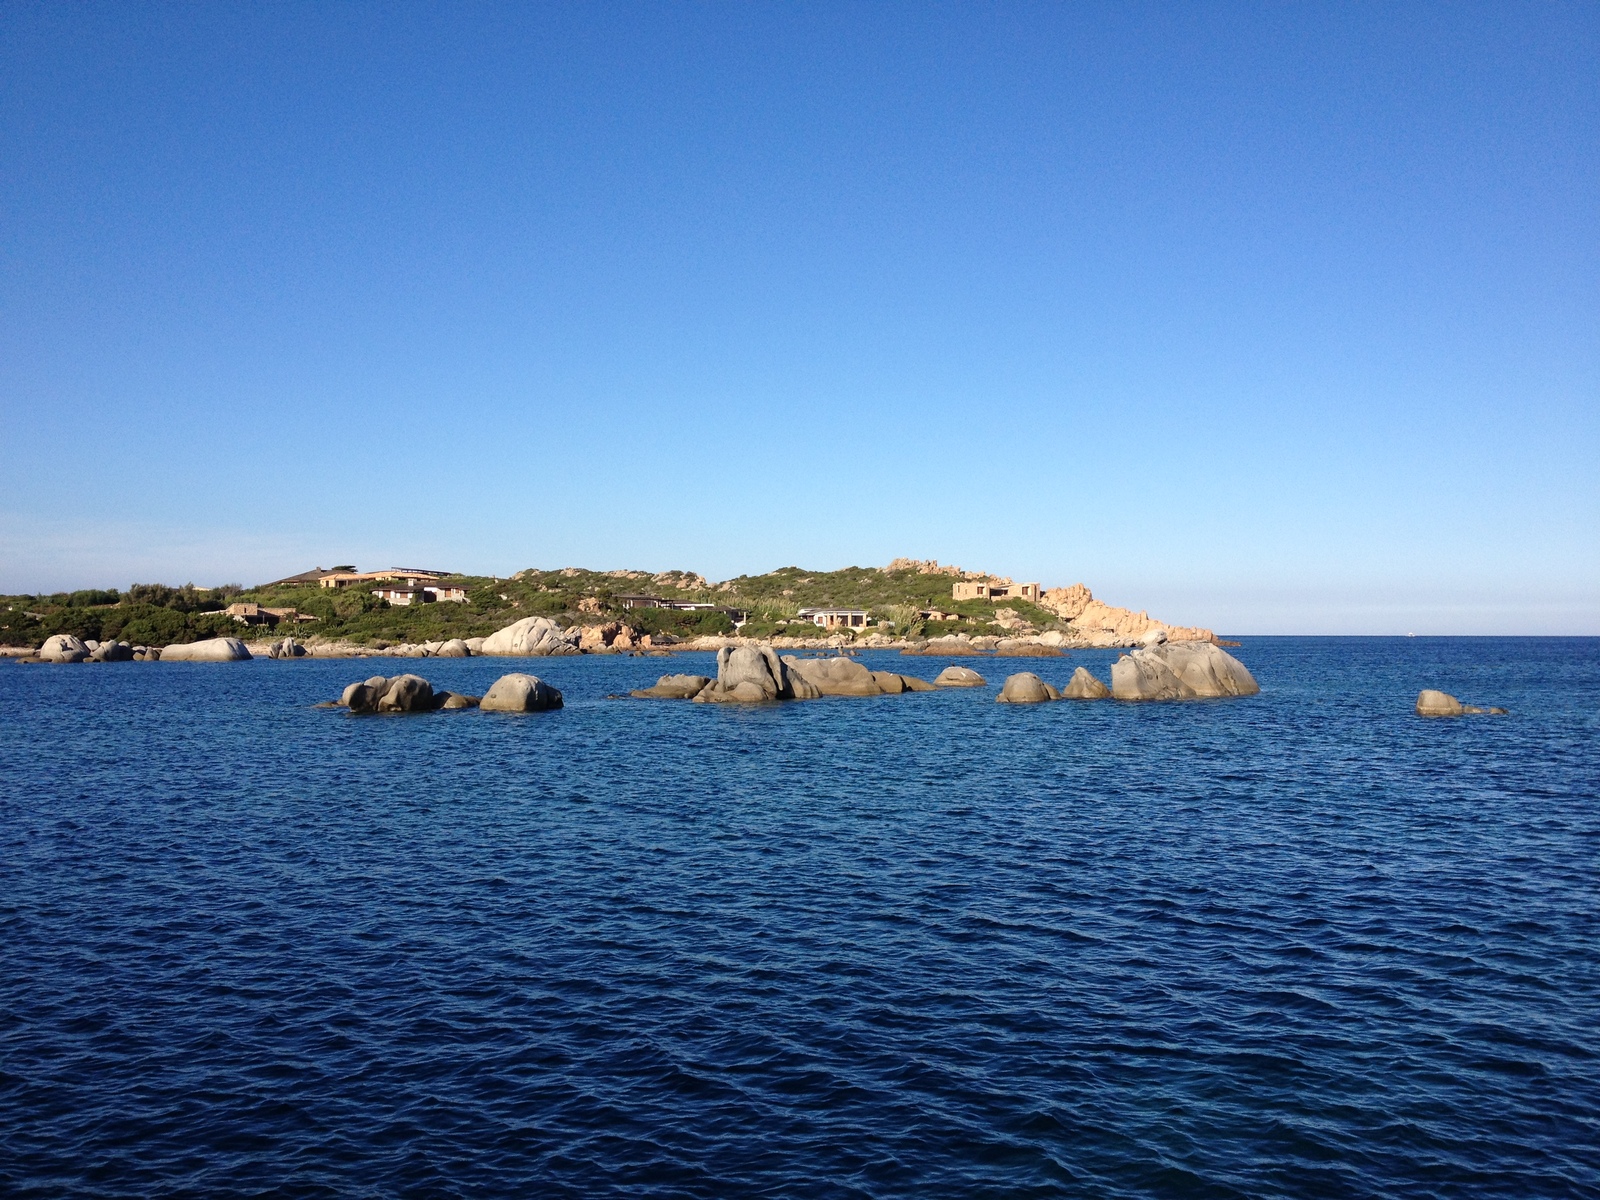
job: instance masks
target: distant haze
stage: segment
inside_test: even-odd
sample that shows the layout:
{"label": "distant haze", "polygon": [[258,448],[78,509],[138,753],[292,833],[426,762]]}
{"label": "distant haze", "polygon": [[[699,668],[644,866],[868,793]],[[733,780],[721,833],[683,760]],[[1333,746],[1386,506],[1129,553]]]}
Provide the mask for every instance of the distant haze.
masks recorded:
{"label": "distant haze", "polygon": [[825,569],[915,555],[1056,585],[1084,581],[1104,600],[1225,633],[1600,633],[1600,7],[1594,6],[398,6],[7,6],[0,14],[0,592],[37,592],[145,581],[253,584],[321,564],[420,565],[487,574],[565,565],[693,570],[717,579],[793,564]]}

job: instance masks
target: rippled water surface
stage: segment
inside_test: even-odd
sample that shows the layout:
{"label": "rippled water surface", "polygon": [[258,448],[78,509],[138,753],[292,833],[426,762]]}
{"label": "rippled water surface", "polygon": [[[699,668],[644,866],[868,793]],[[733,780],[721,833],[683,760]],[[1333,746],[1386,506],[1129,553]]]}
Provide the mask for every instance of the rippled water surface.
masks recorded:
{"label": "rippled water surface", "polygon": [[[1251,639],[1237,651],[1266,689],[1257,699],[1177,705],[995,705],[995,688],[746,708],[604,699],[710,658],[275,662],[0,668],[0,1192],[10,1195],[829,1196],[1600,1196],[1600,644],[1593,640]],[[566,693],[562,712],[360,718],[310,707],[376,667],[476,693],[505,670],[532,669]],[[1409,712],[1422,685],[1512,709],[1511,717],[1424,722]],[[1081,662],[1105,677],[1111,654],[976,663],[992,681],[1021,668],[1061,684]],[[869,663],[931,676],[946,660],[866,656]]]}

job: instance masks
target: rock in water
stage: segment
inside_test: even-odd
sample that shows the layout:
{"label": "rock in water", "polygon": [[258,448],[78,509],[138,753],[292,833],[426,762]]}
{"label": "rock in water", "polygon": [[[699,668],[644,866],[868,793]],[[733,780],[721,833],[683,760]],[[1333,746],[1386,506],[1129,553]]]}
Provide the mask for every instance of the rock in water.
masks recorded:
{"label": "rock in water", "polygon": [[499,630],[482,641],[481,654],[504,656],[544,656],[577,654],[576,638],[581,637],[581,630],[563,631],[546,617],[527,617]]}
{"label": "rock in water", "polygon": [[1166,700],[1249,696],[1259,693],[1259,686],[1242,663],[1211,642],[1185,642],[1162,644],[1134,651],[1118,660],[1112,667],[1112,696],[1120,700]]}
{"label": "rock in water", "polygon": [[949,666],[940,672],[933,682],[936,687],[965,687],[985,685],[986,681],[980,674],[969,668],[958,666]]}
{"label": "rock in water", "polygon": [[1074,672],[1062,694],[1063,699],[1086,700],[1103,699],[1112,695],[1110,689],[1084,667],[1079,666]]}
{"label": "rock in water", "polygon": [[249,660],[251,656],[243,641],[228,636],[190,643],[171,645],[162,650],[160,657],[162,662],[224,662]]}
{"label": "rock in water", "polygon": [[134,655],[133,647],[125,642],[108,642],[101,642],[91,654],[90,660],[96,662],[114,662],[133,661]]}
{"label": "rock in water", "polygon": [[563,705],[562,694],[535,676],[514,672],[497,679],[479,703],[479,707],[486,711],[517,712],[530,712],[560,709]]}
{"label": "rock in water", "polygon": [[751,703],[796,698],[793,677],[771,646],[750,646],[723,647],[717,654],[718,676],[693,696],[695,703]]}
{"label": "rock in water", "polygon": [[458,710],[476,707],[480,704],[481,697],[451,693],[442,693],[442,702],[438,703],[437,707],[446,710]]}
{"label": "rock in water", "polygon": [[1026,704],[1057,700],[1062,698],[1061,693],[1032,672],[1023,672],[1009,676],[1004,683],[996,702],[1003,703]]}
{"label": "rock in water", "polygon": [[1466,710],[1460,701],[1453,696],[1438,690],[1426,689],[1419,693],[1415,706],[1415,715],[1427,717],[1450,717],[1463,715]]}
{"label": "rock in water", "polygon": [[377,702],[377,712],[432,712],[435,706],[432,686],[427,680],[413,674],[403,674],[389,680],[387,688]]}
{"label": "rock in water", "polygon": [[660,676],[655,685],[649,688],[632,690],[629,695],[636,698],[691,699],[712,682],[709,677],[697,675],[681,674],[669,674]]}
{"label": "rock in water", "polygon": [[805,680],[821,696],[868,696],[884,694],[884,689],[871,671],[853,659],[842,657],[814,659],[801,659],[794,656],[785,656],[783,662],[792,675]]}
{"label": "rock in water", "polygon": [[59,634],[48,637],[38,651],[39,658],[44,661],[58,663],[75,663],[83,661],[89,656],[90,651],[85,642],[75,636],[66,634]]}
{"label": "rock in water", "polygon": [[469,657],[471,652],[465,640],[459,639],[451,639],[442,643],[434,653],[440,657]]}
{"label": "rock in water", "polygon": [[388,688],[390,680],[383,676],[374,676],[363,682],[354,683],[347,686],[341,697],[340,703],[355,713],[377,712],[378,703]]}

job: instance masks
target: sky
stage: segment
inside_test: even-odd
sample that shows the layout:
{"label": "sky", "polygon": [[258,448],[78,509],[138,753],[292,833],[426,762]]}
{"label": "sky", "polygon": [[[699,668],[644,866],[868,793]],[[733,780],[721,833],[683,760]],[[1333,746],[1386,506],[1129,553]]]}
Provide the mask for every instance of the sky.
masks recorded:
{"label": "sky", "polygon": [[1232,633],[1600,634],[1600,5],[1580,4],[157,4],[9,4],[0,21],[0,593],[163,582],[256,583],[321,564],[410,565],[503,575],[529,566],[695,570],[717,579],[795,564],[821,570],[918,556],[1057,586],[1084,581],[1105,601]]}

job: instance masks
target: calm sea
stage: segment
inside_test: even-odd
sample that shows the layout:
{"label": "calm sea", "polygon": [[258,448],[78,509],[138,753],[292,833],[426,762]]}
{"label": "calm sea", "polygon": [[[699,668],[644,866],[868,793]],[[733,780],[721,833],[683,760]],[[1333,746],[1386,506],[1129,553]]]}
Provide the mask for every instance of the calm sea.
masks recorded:
{"label": "calm sea", "polygon": [[[989,689],[745,708],[604,699],[668,670],[705,670],[710,657],[0,666],[0,1187],[6,1196],[1325,1196],[1600,1197],[1600,640],[1248,639],[1236,652],[1264,686],[1258,699],[1168,705],[997,706]],[[377,669],[476,693],[506,670],[533,670],[566,693],[564,711],[516,717],[472,712],[364,719],[310,706]],[[1511,708],[1511,717],[1424,722],[1409,711],[1423,685]],[[1060,685],[1080,663],[1106,676],[1110,653],[974,663],[997,685],[1008,670],[1031,669]],[[869,664],[931,676],[949,660],[866,655]]]}

